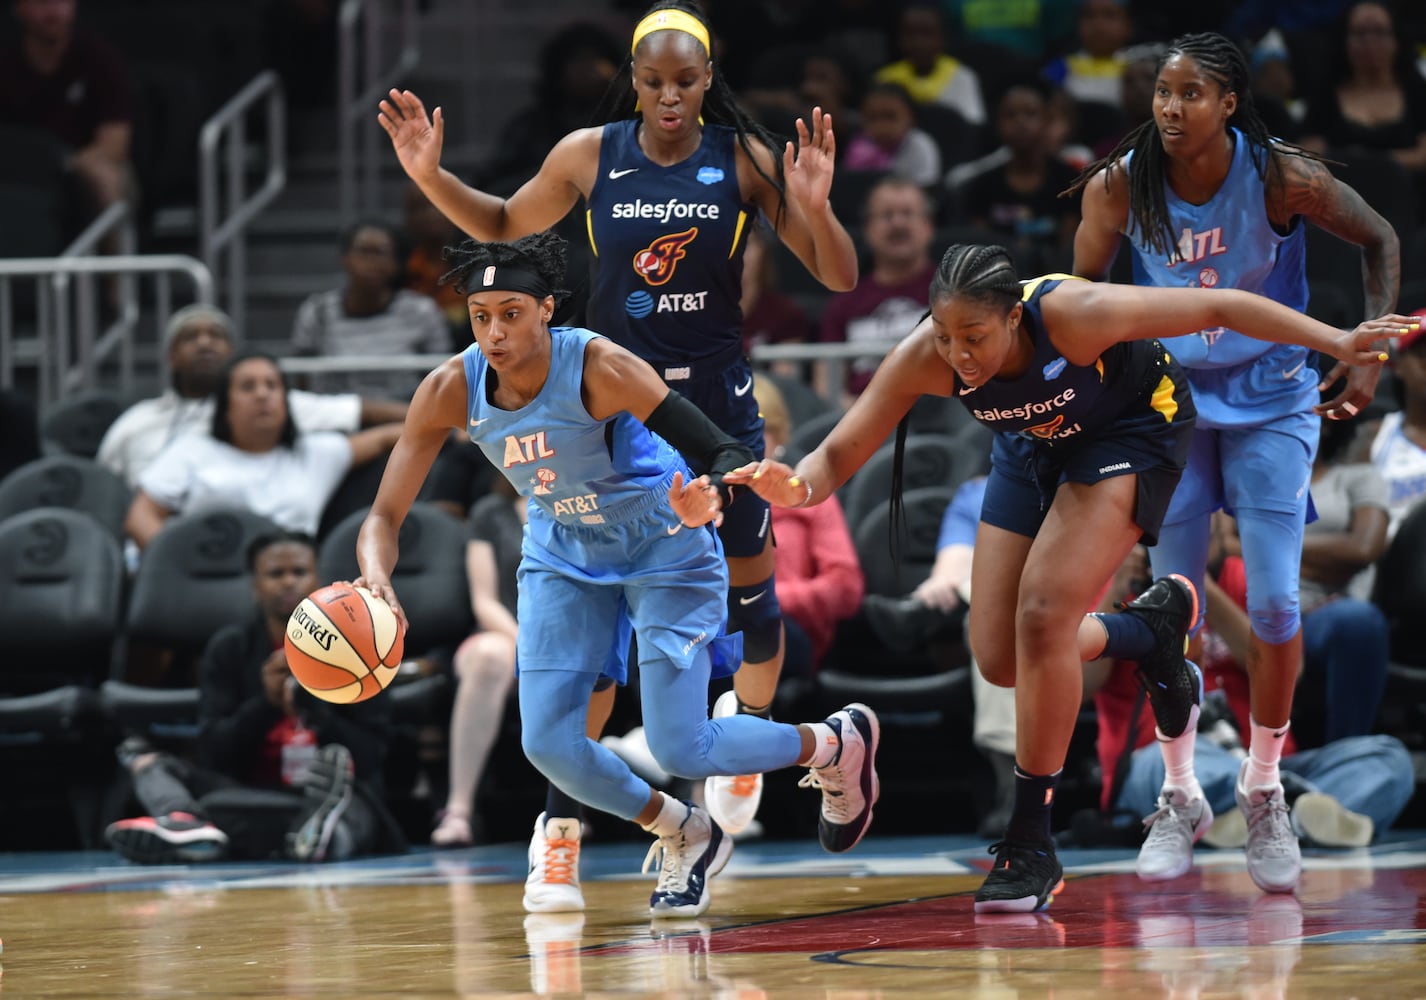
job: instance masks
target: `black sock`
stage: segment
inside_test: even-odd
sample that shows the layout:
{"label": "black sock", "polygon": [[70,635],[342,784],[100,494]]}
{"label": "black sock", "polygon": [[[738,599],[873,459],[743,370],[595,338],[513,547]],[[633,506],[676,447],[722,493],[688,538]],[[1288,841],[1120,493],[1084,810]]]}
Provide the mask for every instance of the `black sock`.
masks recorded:
{"label": "black sock", "polygon": [[1095,614],[1106,630],[1106,642],[1102,656],[1106,658],[1117,659],[1138,660],[1152,652],[1157,641],[1153,630],[1143,621],[1135,615],[1121,612],[1112,614]]}
{"label": "black sock", "polygon": [[1007,839],[1022,843],[1052,842],[1051,819],[1055,788],[1061,771],[1045,776],[1028,775],[1017,764],[1014,769],[1015,779],[1015,801],[1012,815],[1006,833]]}
{"label": "black sock", "polygon": [[582,803],[563,792],[551,783],[548,782],[545,813],[546,818],[584,818],[584,808]]}
{"label": "black sock", "polygon": [[745,714],[760,717],[766,719],[770,719],[770,715],[771,703],[759,708],[751,707],[738,698],[737,703],[737,708],[738,714]]}

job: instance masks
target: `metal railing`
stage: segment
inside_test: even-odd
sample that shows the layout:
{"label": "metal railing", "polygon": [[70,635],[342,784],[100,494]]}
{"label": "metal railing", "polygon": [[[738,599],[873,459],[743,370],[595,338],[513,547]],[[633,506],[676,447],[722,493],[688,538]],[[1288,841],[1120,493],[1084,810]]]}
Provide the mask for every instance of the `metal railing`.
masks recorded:
{"label": "metal railing", "polygon": [[[98,364],[116,350],[119,355],[120,390],[129,391],[133,385],[133,329],[140,314],[134,277],[121,275],[114,290],[116,311],[104,332],[98,332],[101,324],[100,295],[109,292],[97,286],[95,273],[56,273],[50,280],[50,299],[55,335],[51,340],[39,339],[41,373],[53,371],[52,386],[60,394],[79,386]],[[123,200],[107,207],[58,255],[63,259],[93,256],[107,242],[107,250],[129,256],[138,251],[132,204]],[[58,333],[74,328],[74,338]],[[70,348],[75,347],[75,365],[71,365]]]}
{"label": "metal railing", "polygon": [[[339,205],[343,226],[354,222],[357,215],[377,211],[381,136],[375,120],[378,103],[390,87],[416,67],[419,58],[416,0],[344,0],[338,14],[338,169]],[[384,25],[388,12],[383,8],[399,3],[399,49],[393,63],[383,70],[382,50],[387,34]],[[358,30],[364,28],[359,44]]]}
{"label": "metal railing", "polygon": [[[761,345],[753,348],[751,357],[756,366],[769,366],[777,362],[804,363],[810,365],[823,385],[844,386],[848,362],[859,359],[880,359],[893,347],[895,342],[878,341],[867,343],[834,343]],[[283,371],[295,375],[359,372],[384,372],[429,371],[449,359],[450,354],[401,354],[397,355],[361,355],[282,358],[279,363]]]}
{"label": "metal railing", "polygon": [[[119,255],[0,259],[0,387],[12,388],[20,362],[32,363],[37,370],[36,401],[41,410],[68,392],[95,386],[100,362],[115,350],[119,351],[121,380],[132,380],[132,345],[138,323],[137,284],[139,275],[154,274],[156,326],[161,331],[172,311],[171,277],[176,273],[189,277],[196,301],[213,302],[212,274],[200,260],[184,255]],[[97,334],[97,306],[94,301],[94,276],[118,275],[120,287],[129,286],[115,321],[102,337]],[[33,337],[17,338],[15,282],[24,279],[34,279],[36,318]],[[79,308],[71,312],[66,301],[72,287],[79,290]],[[27,348],[34,353],[32,357],[21,357]]]}
{"label": "metal railing", "polygon": [[[268,70],[258,74],[204,123],[199,137],[200,221],[200,254],[207,267],[224,274],[223,290],[226,307],[239,330],[245,329],[246,281],[246,231],[253,218],[279,195],[286,183],[286,107],[281,81],[276,72]],[[246,114],[260,101],[266,101],[264,146],[268,157],[263,185],[249,195],[246,191]],[[221,198],[220,185],[226,189],[226,198]],[[223,163],[221,180],[219,164],[220,151]]]}

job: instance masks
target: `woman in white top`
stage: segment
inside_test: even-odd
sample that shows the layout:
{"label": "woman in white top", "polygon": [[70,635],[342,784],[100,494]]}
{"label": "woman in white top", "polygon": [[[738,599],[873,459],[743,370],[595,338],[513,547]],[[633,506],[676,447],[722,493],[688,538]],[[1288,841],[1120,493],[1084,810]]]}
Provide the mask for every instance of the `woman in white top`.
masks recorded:
{"label": "woman in white top", "polygon": [[324,432],[299,434],[288,409],[286,380],[275,359],[262,353],[240,353],[229,362],[217,391],[211,433],[187,433],[173,440],[143,472],[124,524],[127,534],[143,550],[171,516],[213,506],[243,506],[270,519],[283,528],[315,534],[324,507],[350,468],[388,452],[400,435],[401,423],[385,424],[350,434]]}
{"label": "woman in white top", "polygon": [[[1377,425],[1363,428],[1363,437],[1370,441],[1369,457],[1389,486],[1388,511],[1389,515],[1388,538],[1392,537],[1409,510],[1426,499],[1426,326],[1399,338],[1396,344],[1393,363],[1398,410],[1387,414]],[[1426,308],[1411,315],[1426,317]]]}

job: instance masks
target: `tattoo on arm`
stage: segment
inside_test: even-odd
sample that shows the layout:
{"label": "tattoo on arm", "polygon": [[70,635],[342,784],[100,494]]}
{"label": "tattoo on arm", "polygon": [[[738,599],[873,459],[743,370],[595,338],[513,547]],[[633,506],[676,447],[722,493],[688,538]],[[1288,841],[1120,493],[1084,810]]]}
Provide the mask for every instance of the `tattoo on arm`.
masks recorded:
{"label": "tattoo on arm", "polygon": [[1351,187],[1337,180],[1324,163],[1296,156],[1283,156],[1283,203],[1287,216],[1282,222],[1290,222],[1291,216],[1298,215],[1339,238],[1362,247],[1366,317],[1375,317],[1391,311],[1395,307],[1400,285],[1400,252],[1399,241],[1392,227]]}

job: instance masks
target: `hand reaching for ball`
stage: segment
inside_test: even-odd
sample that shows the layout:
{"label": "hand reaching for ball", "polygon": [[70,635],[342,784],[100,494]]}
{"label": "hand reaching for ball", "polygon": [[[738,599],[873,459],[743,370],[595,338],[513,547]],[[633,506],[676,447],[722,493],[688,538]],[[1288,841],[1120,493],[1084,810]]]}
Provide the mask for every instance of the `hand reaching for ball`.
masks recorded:
{"label": "hand reaching for ball", "polygon": [[392,610],[396,617],[403,635],[407,630],[409,623],[389,580],[375,580],[370,582],[364,577],[360,576],[350,583],[353,587],[365,589],[375,597],[385,602]]}

